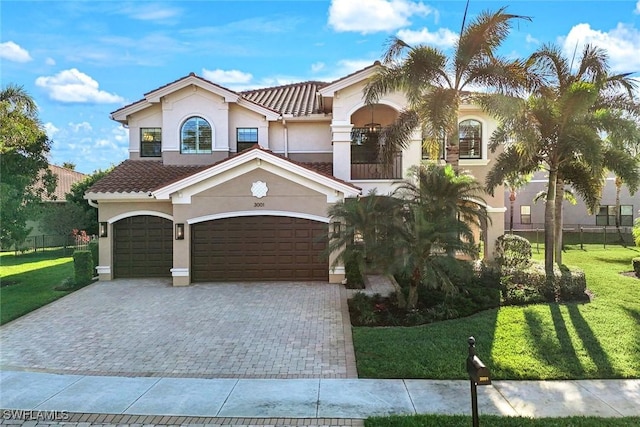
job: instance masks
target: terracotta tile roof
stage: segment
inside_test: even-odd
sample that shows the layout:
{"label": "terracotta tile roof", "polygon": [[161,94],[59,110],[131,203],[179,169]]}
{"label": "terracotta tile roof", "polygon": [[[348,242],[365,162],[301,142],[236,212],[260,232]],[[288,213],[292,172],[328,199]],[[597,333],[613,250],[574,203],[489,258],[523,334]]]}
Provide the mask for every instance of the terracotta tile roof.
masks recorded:
{"label": "terracotta tile roof", "polygon": [[246,99],[278,112],[283,115],[306,116],[311,114],[322,113],[320,103],[317,95],[317,91],[328,84],[327,82],[311,81],[242,92],[242,96]]}
{"label": "terracotta tile roof", "polygon": [[165,165],[160,161],[130,160],[125,160],[104,177],[95,183],[88,191],[91,193],[128,193],[147,192],[152,191],[189,176],[202,170],[207,169],[211,165],[191,166]]}
{"label": "terracotta tile roof", "polygon": [[[44,201],[65,201],[66,197],[66,194],[70,193],[72,185],[77,182],[83,181],[87,176],[87,175],[73,170],[50,164],[48,167],[53,174],[57,176],[57,185],[53,194],[49,197],[44,197]],[[38,181],[37,187],[41,189],[42,183]]]}
{"label": "terracotta tile roof", "polygon": [[87,192],[92,193],[133,193],[153,191],[190,176],[204,170],[221,164],[238,155],[253,150],[261,150],[282,158],[289,162],[313,171],[354,188],[360,189],[354,185],[333,176],[333,165],[329,162],[298,162],[273,153],[269,150],[255,146],[233,156],[229,157],[210,165],[191,166],[164,165],[160,161],[126,160],[115,168],[106,176],[94,184]]}

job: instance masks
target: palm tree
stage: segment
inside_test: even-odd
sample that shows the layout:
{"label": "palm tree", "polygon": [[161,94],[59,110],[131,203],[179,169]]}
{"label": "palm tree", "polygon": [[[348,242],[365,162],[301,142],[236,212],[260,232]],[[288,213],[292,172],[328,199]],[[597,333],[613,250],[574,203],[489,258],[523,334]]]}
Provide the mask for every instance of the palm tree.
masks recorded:
{"label": "palm tree", "polygon": [[408,299],[408,309],[416,308],[418,300],[418,289],[421,285],[433,288],[439,288],[449,292],[454,292],[456,288],[447,275],[462,262],[458,257],[465,256],[474,259],[478,254],[474,232],[482,227],[489,220],[482,200],[483,188],[473,176],[466,174],[458,174],[450,164],[444,167],[434,164],[419,166],[414,172],[414,182],[405,182],[394,192],[394,196],[402,200],[402,210],[396,214],[402,218],[400,229],[390,236],[392,246],[398,249],[402,257],[394,257],[396,269],[403,269],[409,273],[410,281]]}
{"label": "palm tree", "polygon": [[439,49],[427,45],[410,46],[399,38],[393,38],[383,57],[382,65],[364,89],[366,103],[374,104],[384,95],[394,91],[402,91],[407,96],[408,106],[399,115],[395,123],[384,128],[380,134],[383,149],[381,154],[386,164],[390,164],[396,152],[407,147],[416,128],[422,131],[424,145],[428,147],[440,143],[444,137],[446,142],[447,160],[457,171],[459,157],[457,116],[460,103],[466,92],[477,86],[497,89],[503,92],[509,92],[521,86],[524,75],[520,61],[510,61],[496,55],[496,51],[508,35],[513,20],[531,18],[506,13],[504,7],[494,13],[483,12],[468,26],[463,26],[454,54],[450,59]]}
{"label": "palm tree", "polygon": [[[565,181],[570,182],[585,200],[588,206],[598,200],[600,186],[593,177],[601,177],[605,168],[605,134],[621,131],[623,123],[636,119],[640,114],[640,110],[634,99],[635,82],[626,74],[611,75],[608,71],[607,56],[603,50],[590,46],[585,47],[575,69],[556,46],[546,45],[531,55],[527,62],[530,95],[525,98],[486,96],[481,99],[481,106],[499,120],[500,124],[491,138],[491,149],[495,150],[500,144],[506,148],[497,158],[486,180],[487,190],[491,191],[502,183],[506,174],[515,171],[528,173],[543,165],[548,174],[547,193],[545,208],[545,268],[548,279],[552,279],[556,237],[560,235],[556,227],[556,213],[562,199],[557,190]],[[614,154],[619,160],[625,158],[625,154],[618,151]],[[633,175],[639,172],[626,170],[626,174]]]}
{"label": "palm tree", "polygon": [[409,293],[405,308],[414,309],[418,302],[418,287],[423,286],[443,289],[450,292],[455,291],[455,286],[447,276],[461,261],[454,256],[465,255],[474,259],[477,255],[474,233],[488,218],[481,199],[482,187],[473,177],[465,174],[456,174],[451,166],[444,167],[432,164],[418,167],[414,172],[415,182],[403,182],[391,196],[381,196],[370,193],[366,198],[347,200],[332,207],[329,213],[333,220],[346,224],[345,232],[335,236],[329,246],[330,251],[339,253],[338,258],[343,259],[358,250],[362,260],[388,273],[403,271],[409,273],[410,279]]}
{"label": "palm tree", "polygon": [[510,211],[509,230],[511,234],[513,231],[514,207],[517,197],[517,191],[527,185],[530,181],[532,177],[532,174],[525,174],[523,175],[517,172],[509,174],[505,179],[503,183],[509,191]]}

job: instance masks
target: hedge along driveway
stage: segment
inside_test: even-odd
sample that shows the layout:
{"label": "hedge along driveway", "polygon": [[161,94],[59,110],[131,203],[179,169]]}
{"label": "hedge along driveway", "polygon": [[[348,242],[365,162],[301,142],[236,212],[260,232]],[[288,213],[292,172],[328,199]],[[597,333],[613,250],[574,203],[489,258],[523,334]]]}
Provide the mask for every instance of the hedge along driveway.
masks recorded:
{"label": "hedge along driveway", "polygon": [[71,256],[62,257],[60,251],[49,251],[16,256],[13,252],[5,252],[0,254],[0,316],[0,324],[4,324],[70,293],[69,292],[53,290],[65,279],[74,275],[73,260]]}
{"label": "hedge along driveway", "polygon": [[579,266],[586,272],[588,289],[595,295],[593,301],[585,304],[540,304],[493,309],[469,317],[408,328],[354,328],[354,343],[359,376],[373,378],[412,378],[463,379],[468,377],[464,365],[467,354],[467,338],[475,335],[478,354],[489,367],[494,379],[576,379],[599,378],[639,378],[640,372],[640,280],[619,274],[631,270],[631,259],[640,255],[639,248],[610,247],[606,250],[595,245],[586,247],[586,251],[570,250],[564,254],[566,264]]}

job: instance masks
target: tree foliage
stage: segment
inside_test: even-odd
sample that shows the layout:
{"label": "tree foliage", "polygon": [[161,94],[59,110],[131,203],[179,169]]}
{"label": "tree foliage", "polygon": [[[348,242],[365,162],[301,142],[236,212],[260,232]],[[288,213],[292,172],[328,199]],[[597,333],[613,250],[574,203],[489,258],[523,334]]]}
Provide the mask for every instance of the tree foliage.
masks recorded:
{"label": "tree foliage", "polygon": [[[561,262],[562,201],[564,184],[570,184],[592,210],[597,205],[601,192],[605,170],[609,168],[629,178],[632,185],[638,182],[637,162],[621,150],[614,150],[604,141],[607,135],[618,139],[628,124],[638,118],[640,111],[634,95],[635,84],[628,74],[609,74],[606,54],[603,50],[587,45],[573,68],[572,61],[564,57],[560,49],[552,45],[545,45],[531,55],[526,62],[529,94],[525,97],[484,96],[480,98],[482,107],[499,120],[500,124],[491,137],[491,149],[504,146],[504,152],[499,154],[486,180],[487,190],[492,191],[512,172],[530,173],[542,166],[548,173],[545,210],[545,268],[548,278],[553,278],[553,261]],[[613,157],[618,161],[610,163],[606,160]]]}
{"label": "tree foliage", "polygon": [[426,45],[411,46],[396,37],[392,39],[383,57],[382,65],[365,88],[366,103],[374,103],[385,94],[395,91],[401,91],[407,96],[408,107],[400,113],[395,123],[383,129],[381,136],[383,157],[389,164],[397,151],[408,146],[415,129],[421,130],[425,148],[438,146],[442,138],[446,138],[448,154],[447,161],[457,169],[458,159],[458,135],[457,122],[459,106],[464,95],[475,86],[491,88],[507,94],[522,87],[524,76],[522,62],[499,57],[496,52],[508,35],[513,22],[520,19],[530,20],[530,18],[506,13],[504,7],[495,12],[482,12],[469,26],[463,26],[454,54],[450,57],[437,48]]}
{"label": "tree foliage", "polygon": [[2,217],[0,224],[0,245],[4,248],[23,242],[31,230],[26,226],[27,220],[35,217],[39,203],[44,195],[50,195],[55,190],[56,178],[48,169],[47,155],[50,149],[51,143],[39,121],[35,102],[22,87],[11,84],[0,91],[0,194]]}
{"label": "tree foliage", "polygon": [[430,164],[415,169],[413,182],[403,182],[391,196],[382,196],[372,193],[362,199],[349,199],[333,206],[329,213],[332,218],[346,224],[345,231],[333,239],[329,248],[343,257],[351,250],[361,251],[363,262],[390,273],[404,273],[411,277],[407,302],[408,309],[416,307],[418,300],[418,287],[423,286],[455,292],[457,288],[448,275],[460,268],[460,261],[455,255],[465,255],[475,259],[478,254],[474,233],[488,220],[481,197],[482,188],[474,178],[465,174],[457,174],[452,167]]}
{"label": "tree foliage", "polygon": [[108,174],[111,170],[111,168],[105,171],[99,170],[88,176],[83,180],[73,184],[70,191],[66,196],[67,203],[74,206],[74,211],[77,212],[77,224],[74,228],[85,230],[89,235],[98,234],[98,211],[96,207],[91,206],[84,196],[88,189],[92,186],[99,180]]}

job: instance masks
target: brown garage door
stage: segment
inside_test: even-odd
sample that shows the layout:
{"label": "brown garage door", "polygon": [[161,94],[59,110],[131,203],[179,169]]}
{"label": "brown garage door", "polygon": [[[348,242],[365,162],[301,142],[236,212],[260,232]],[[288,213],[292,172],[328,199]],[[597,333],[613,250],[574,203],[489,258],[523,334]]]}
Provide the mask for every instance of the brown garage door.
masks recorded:
{"label": "brown garage door", "polygon": [[152,277],[170,277],[173,263],[173,248],[172,221],[163,218],[152,216],[134,216],[115,222],[113,228],[114,277],[119,278]]}
{"label": "brown garage door", "polygon": [[192,281],[196,282],[209,281],[228,281],[245,280],[249,281],[274,280],[328,280],[328,260],[323,256],[326,246],[327,224],[305,219],[271,216],[248,216],[216,220],[194,224],[191,229]]}

